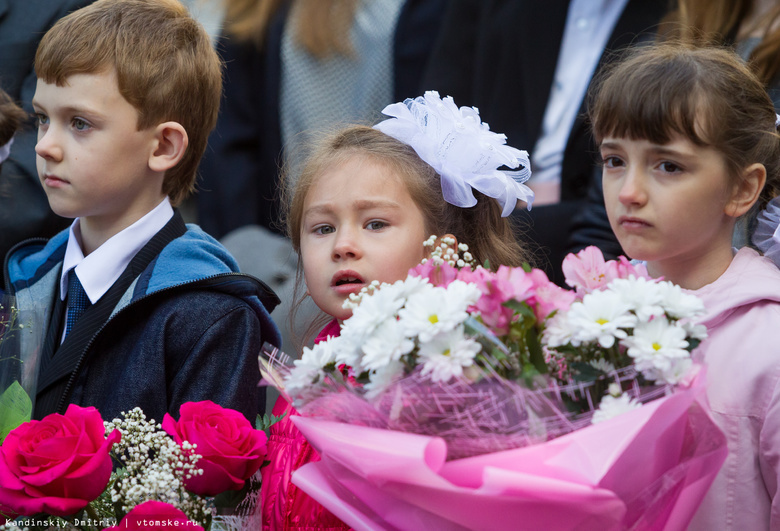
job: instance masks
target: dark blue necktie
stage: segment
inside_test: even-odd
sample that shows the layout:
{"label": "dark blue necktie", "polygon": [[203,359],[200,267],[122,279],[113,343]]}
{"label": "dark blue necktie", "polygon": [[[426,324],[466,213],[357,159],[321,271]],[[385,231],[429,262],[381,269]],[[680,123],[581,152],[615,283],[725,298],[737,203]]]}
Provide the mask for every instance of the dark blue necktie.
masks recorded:
{"label": "dark blue necktie", "polygon": [[83,313],[91,304],[91,303],[74,269],[69,272],[68,281],[68,293],[66,329],[65,334],[67,336],[76,322]]}

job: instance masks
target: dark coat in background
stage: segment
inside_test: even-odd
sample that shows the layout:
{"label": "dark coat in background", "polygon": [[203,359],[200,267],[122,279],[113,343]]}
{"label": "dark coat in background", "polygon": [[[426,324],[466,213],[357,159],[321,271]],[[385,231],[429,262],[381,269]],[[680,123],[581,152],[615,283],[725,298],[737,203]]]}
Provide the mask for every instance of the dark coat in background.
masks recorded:
{"label": "dark coat in background", "polygon": [[[508,145],[532,152],[541,133],[543,119],[549,98],[565,27],[569,0],[553,0],[542,2],[531,0],[458,0],[450,3],[423,82],[424,87],[453,97],[458,105],[478,106],[482,118],[494,131],[506,134]],[[556,205],[534,207],[530,213],[518,210],[515,215],[528,229],[518,237],[524,241],[533,240],[544,254],[537,265],[544,268],[556,282],[562,283],[561,263],[566,250],[571,220],[585,198],[598,158],[585,116],[585,101],[568,137],[563,159],[561,181],[561,202]],[[666,12],[667,2],[663,0],[629,0],[609,38],[598,68],[616,58],[616,52],[634,44],[653,38],[657,24]]]}

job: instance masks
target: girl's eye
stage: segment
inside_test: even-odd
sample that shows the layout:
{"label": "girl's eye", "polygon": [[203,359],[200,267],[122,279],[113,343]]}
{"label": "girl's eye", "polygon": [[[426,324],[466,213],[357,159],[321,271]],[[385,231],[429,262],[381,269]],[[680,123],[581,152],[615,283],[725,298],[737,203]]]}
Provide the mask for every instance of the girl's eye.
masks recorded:
{"label": "girl's eye", "polygon": [[381,230],[381,229],[386,227],[387,223],[383,221],[379,221],[375,220],[374,221],[370,221],[366,226],[369,230]]}
{"label": "girl's eye", "polygon": [[82,131],[86,130],[90,128],[90,125],[84,120],[80,118],[73,118],[72,123],[73,127],[78,131]]}
{"label": "girl's eye", "polygon": [[615,168],[623,166],[623,161],[619,157],[615,156],[607,156],[603,158],[603,165],[608,168]]}
{"label": "girl's eye", "polygon": [[49,122],[49,117],[41,113],[36,113],[35,117],[36,117],[37,124],[39,127],[42,126],[47,125]]}
{"label": "girl's eye", "polygon": [[663,172],[670,173],[679,173],[683,169],[678,165],[672,162],[665,161],[660,164],[660,168]]}
{"label": "girl's eye", "polygon": [[335,231],[334,227],[327,225],[322,225],[315,228],[314,231],[315,234],[321,234],[321,235],[334,233]]}

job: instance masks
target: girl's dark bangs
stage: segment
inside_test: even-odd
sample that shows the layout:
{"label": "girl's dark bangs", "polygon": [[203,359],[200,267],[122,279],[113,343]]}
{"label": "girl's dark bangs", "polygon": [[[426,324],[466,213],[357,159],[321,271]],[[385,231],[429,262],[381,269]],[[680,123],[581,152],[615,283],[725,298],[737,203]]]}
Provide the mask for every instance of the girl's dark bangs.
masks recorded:
{"label": "girl's dark bangs", "polygon": [[[706,144],[696,130],[696,115],[700,101],[698,84],[691,72],[680,71],[684,65],[666,64],[654,64],[640,71],[623,69],[620,75],[611,75],[602,85],[595,99],[592,116],[595,136],[599,141],[608,136],[637,140],[644,139],[657,144],[669,143],[675,135],[681,135],[700,145]],[[677,77],[677,82],[670,82],[669,76]]]}

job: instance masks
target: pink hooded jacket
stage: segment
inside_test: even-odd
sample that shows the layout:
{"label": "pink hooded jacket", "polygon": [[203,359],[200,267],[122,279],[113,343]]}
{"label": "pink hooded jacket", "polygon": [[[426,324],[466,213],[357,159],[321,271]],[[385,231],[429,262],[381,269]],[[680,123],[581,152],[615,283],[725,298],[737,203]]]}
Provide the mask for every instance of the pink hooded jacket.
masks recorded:
{"label": "pink hooded jacket", "polygon": [[707,327],[709,335],[697,352],[702,356],[707,367],[707,395],[713,418],[727,437],[729,455],[688,529],[701,530],[724,530],[735,529],[756,531],[780,528],[780,496],[778,492],[778,479],[780,475],[780,336],[780,270],[768,259],[749,248],[743,248],[737,253],[727,271],[713,283],[691,292],[703,299],[707,314],[699,321]]}
{"label": "pink hooded jacket", "polygon": [[[320,456],[309,444],[289,418],[299,414],[284,398],[279,397],[271,413],[277,416],[289,411],[283,419],[271,426],[267,449],[267,458],[271,463],[262,469],[261,495],[262,499],[262,526],[264,531],[299,530],[345,530],[350,528],[291,482],[292,473],[306,463],[320,461]],[[317,336],[315,343],[340,335],[339,321],[333,320]]]}

